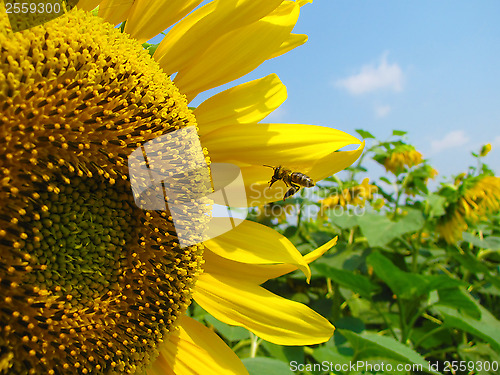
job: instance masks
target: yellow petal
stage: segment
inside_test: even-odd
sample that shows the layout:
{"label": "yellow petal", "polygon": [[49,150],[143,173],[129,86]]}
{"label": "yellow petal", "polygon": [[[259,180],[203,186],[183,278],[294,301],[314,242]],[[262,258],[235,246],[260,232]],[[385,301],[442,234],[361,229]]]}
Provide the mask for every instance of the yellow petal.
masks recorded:
{"label": "yellow petal", "polygon": [[343,170],[349,166],[360,157],[364,148],[365,142],[363,141],[357,149],[350,151],[335,152],[323,158],[321,162],[315,163],[310,170],[311,176],[317,176],[318,181],[331,175],[331,167],[328,163],[334,163],[339,170]]}
{"label": "yellow petal", "polygon": [[281,44],[277,51],[276,51],[267,59],[271,59],[282,55],[303,44],[307,42],[308,38],[308,36],[304,34],[295,34],[291,33],[287,39]]}
{"label": "yellow petal", "polygon": [[[205,263],[203,267],[205,272],[216,276],[219,275],[235,278],[240,278],[249,282],[259,285],[270,279],[275,278],[293,271],[297,270],[297,266],[290,264],[264,265],[251,264],[238,262],[226,259],[217,255],[208,249],[204,254]],[[306,263],[309,264],[320,257],[328,250],[335,245],[337,241],[336,237],[303,257]]]}
{"label": "yellow petal", "polygon": [[100,4],[102,0],[79,0],[77,6],[80,9],[82,9],[86,11],[90,11],[94,9]]}
{"label": "yellow petal", "polygon": [[283,1],[281,0],[215,0],[195,11],[183,19],[169,31],[167,35],[162,41],[155,52],[154,58],[168,75],[188,66],[207,50],[209,46],[226,33],[236,28],[244,26],[256,21],[270,13]]}
{"label": "yellow petal", "polygon": [[103,0],[99,5],[98,15],[104,19],[111,24],[116,25],[126,20],[129,13],[132,7],[134,0]]}
{"label": "yellow petal", "polygon": [[200,136],[228,125],[252,123],[256,123],[260,121],[277,108],[286,100],[287,96],[286,88],[275,73],[262,78],[241,84],[219,93],[211,97],[199,105],[193,112],[198,123]]}
{"label": "yellow petal", "polygon": [[200,4],[202,0],[136,0],[133,5],[125,26],[125,32],[129,33],[132,37],[137,39],[140,43],[144,43],[161,32],[168,28],[186,15],[198,5]]}
{"label": "yellow petal", "polygon": [[249,25],[241,27],[221,37],[212,45],[195,61],[179,70],[174,80],[180,91],[187,96],[188,101],[193,99],[198,93],[234,80],[250,72],[256,68],[278,49],[281,44],[288,36],[297,21],[301,8],[294,2],[283,2],[276,10],[269,15]]}
{"label": "yellow petal", "polygon": [[240,225],[229,231],[211,240],[203,242],[211,251],[224,258],[244,263],[255,264],[275,264],[286,263],[294,265],[304,273],[309,281],[311,274],[310,269],[300,253],[296,248],[288,239],[269,227],[255,222],[247,221],[243,221]]}
{"label": "yellow petal", "polygon": [[[202,138],[203,146],[209,149],[211,159],[215,161],[228,160],[238,160],[241,165],[260,165],[264,164],[273,165],[285,165],[289,162],[301,168],[310,167],[311,162],[317,162],[339,149],[352,144],[363,144],[360,140],[344,132],[327,127],[321,126],[294,124],[254,124],[250,126],[227,126],[207,135]],[[265,174],[269,174],[268,168]]]}
{"label": "yellow petal", "polygon": [[165,345],[161,348],[160,355],[150,368],[146,373],[148,375],[197,375],[201,374],[214,375],[248,375],[248,372],[240,360],[236,355],[214,332],[195,320],[183,315],[180,319],[180,326],[178,331],[169,335]]}
{"label": "yellow petal", "polygon": [[[254,124],[241,126],[228,126],[201,137],[202,145],[208,148],[212,162],[231,163],[238,165],[241,169],[249,202],[249,206],[253,206],[282,199],[287,189],[283,182],[277,182],[269,189],[268,184],[271,178],[272,170],[264,165],[283,166],[293,171],[304,173],[316,182],[336,173],[350,165],[360,156],[365,143],[344,132],[327,127],[309,125],[287,124]],[[357,150],[337,152],[335,151],[352,144],[362,144]]]}
{"label": "yellow petal", "polygon": [[265,340],[281,345],[310,345],[325,342],[332,336],[334,328],[326,319],[305,305],[278,296],[252,283],[245,281],[240,278],[231,278],[224,276],[215,276],[205,273],[198,278],[193,296],[197,303],[214,317],[228,324],[244,327]]}

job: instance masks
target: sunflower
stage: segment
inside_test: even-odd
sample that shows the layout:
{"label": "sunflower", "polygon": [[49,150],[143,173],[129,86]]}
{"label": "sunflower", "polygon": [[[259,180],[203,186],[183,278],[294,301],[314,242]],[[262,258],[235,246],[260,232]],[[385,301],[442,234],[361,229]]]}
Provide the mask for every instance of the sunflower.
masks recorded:
{"label": "sunflower", "polygon": [[405,144],[398,145],[388,152],[388,154],[384,157],[377,160],[378,161],[385,166],[386,171],[390,171],[395,174],[398,174],[404,172],[408,169],[423,162],[422,154],[416,150],[413,146]]}
{"label": "sunflower", "polygon": [[367,201],[373,200],[375,194],[378,190],[377,186],[369,184],[369,178],[365,178],[361,183],[348,188],[343,189],[341,193],[336,193],[324,199],[320,202],[322,205],[322,209],[326,209],[331,208],[338,206],[346,207],[349,204],[353,206],[357,206],[364,207]]}
{"label": "sunflower", "polygon": [[485,157],[491,151],[492,147],[490,143],[483,145],[480,151],[480,157]]}
{"label": "sunflower", "polygon": [[405,193],[409,195],[414,196],[420,191],[426,192],[429,179],[434,179],[438,175],[438,171],[428,164],[422,164],[409,173],[404,183],[404,189]]}
{"label": "sunflower", "polygon": [[[293,124],[264,124],[259,122],[286,100],[286,89],[275,74],[242,84],[212,96],[192,111],[187,104],[203,91],[231,81],[247,73],[269,58],[276,57],[305,42],[306,36],[291,34],[304,1],[249,0],[217,0],[191,12],[201,1],[103,1],[99,6],[100,19],[87,11],[98,5],[99,1],[84,1],[66,14],[47,23],[15,33],[3,11],[0,16],[0,201],[0,301],[0,372],[63,374],[183,373],[246,374],[246,370],[233,352],[209,329],[185,315],[192,298],[220,321],[247,328],[265,340],[284,345],[303,345],[324,342],[332,335],[333,325],[306,306],[276,296],[260,286],[266,280],[299,269],[310,279],[308,264],[334,245],[335,239],[303,257],[289,241],[268,227],[247,221],[219,237],[183,248],[171,210],[143,209],[138,205],[150,192],[137,196],[132,192],[129,155],[153,140],[196,126],[203,151],[198,154],[195,141],[176,142],[156,153],[181,167],[195,161],[205,176],[211,162],[235,164],[241,169],[250,205],[257,205],[282,199],[283,189],[277,186],[266,191],[269,171],[262,164],[283,165],[301,171],[318,181],[344,168],[358,158],[364,145],[356,138],[330,128]],[[205,231],[206,205],[194,201],[182,228],[194,234]],[[152,57],[139,44],[174,24]],[[172,187],[180,197],[186,196],[185,185]],[[354,151],[337,151],[350,144],[361,145]],[[123,33],[113,25],[125,21]]]}
{"label": "sunflower", "polygon": [[455,202],[448,207],[445,214],[440,220],[438,226],[438,231],[445,241],[451,244],[454,243],[462,238],[462,232],[467,230],[469,225],[472,225],[486,219],[488,215],[499,212],[500,208],[500,177],[484,175],[473,177],[467,177],[462,174],[455,180],[458,184],[456,192],[457,196]]}

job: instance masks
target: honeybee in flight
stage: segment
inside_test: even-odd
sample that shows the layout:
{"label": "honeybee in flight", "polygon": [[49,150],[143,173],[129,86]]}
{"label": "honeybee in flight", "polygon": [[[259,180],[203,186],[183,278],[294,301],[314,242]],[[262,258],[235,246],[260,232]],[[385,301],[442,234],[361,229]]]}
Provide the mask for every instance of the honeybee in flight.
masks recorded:
{"label": "honeybee in flight", "polygon": [[294,172],[281,166],[274,167],[267,165],[263,165],[267,167],[273,168],[274,172],[273,176],[269,182],[269,188],[276,182],[280,180],[284,182],[287,187],[290,187],[283,197],[283,200],[293,195],[299,191],[301,187],[309,187],[316,186],[312,179],[308,176],[302,173],[298,172]]}

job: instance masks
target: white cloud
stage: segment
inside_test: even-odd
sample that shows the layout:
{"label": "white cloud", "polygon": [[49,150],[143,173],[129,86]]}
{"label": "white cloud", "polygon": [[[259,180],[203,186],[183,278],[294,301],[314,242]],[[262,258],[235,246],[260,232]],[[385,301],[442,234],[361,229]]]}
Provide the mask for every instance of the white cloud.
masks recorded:
{"label": "white cloud", "polygon": [[378,105],[374,107],[374,109],[375,115],[380,118],[387,116],[390,112],[391,111],[391,107],[388,105]]}
{"label": "white cloud", "polygon": [[435,140],[431,141],[431,152],[436,153],[444,150],[461,146],[465,144],[469,141],[469,137],[465,133],[463,130],[456,130],[447,133],[443,138],[439,140]]}
{"label": "white cloud", "polygon": [[387,61],[387,52],[381,56],[379,64],[377,65],[371,64],[365,65],[361,68],[360,72],[343,79],[336,81],[335,86],[346,89],[350,94],[357,95],[383,89],[388,89],[397,92],[402,91],[404,78],[402,70],[397,63],[389,64]]}

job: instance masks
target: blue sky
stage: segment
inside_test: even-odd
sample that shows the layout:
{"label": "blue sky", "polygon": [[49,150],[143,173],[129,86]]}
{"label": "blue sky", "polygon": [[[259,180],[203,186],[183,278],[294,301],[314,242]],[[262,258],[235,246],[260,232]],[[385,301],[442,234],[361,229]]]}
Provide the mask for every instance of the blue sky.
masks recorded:
{"label": "blue sky", "polygon": [[268,118],[269,122],[303,123],[330,126],[353,134],[356,128],[366,129],[381,139],[386,139],[394,128],[409,131],[408,139],[440,173],[442,177],[463,172],[473,161],[469,151],[477,151],[485,143],[492,142],[493,150],[485,160],[496,172],[500,172],[500,31],[500,2],[495,0],[467,1],[462,0],[376,1],[353,1],[316,0],[304,6],[294,32],[308,34],[310,39],[306,44],[283,56],[269,61],[236,83],[258,78],[273,72],[277,73],[288,88],[288,100]]}

